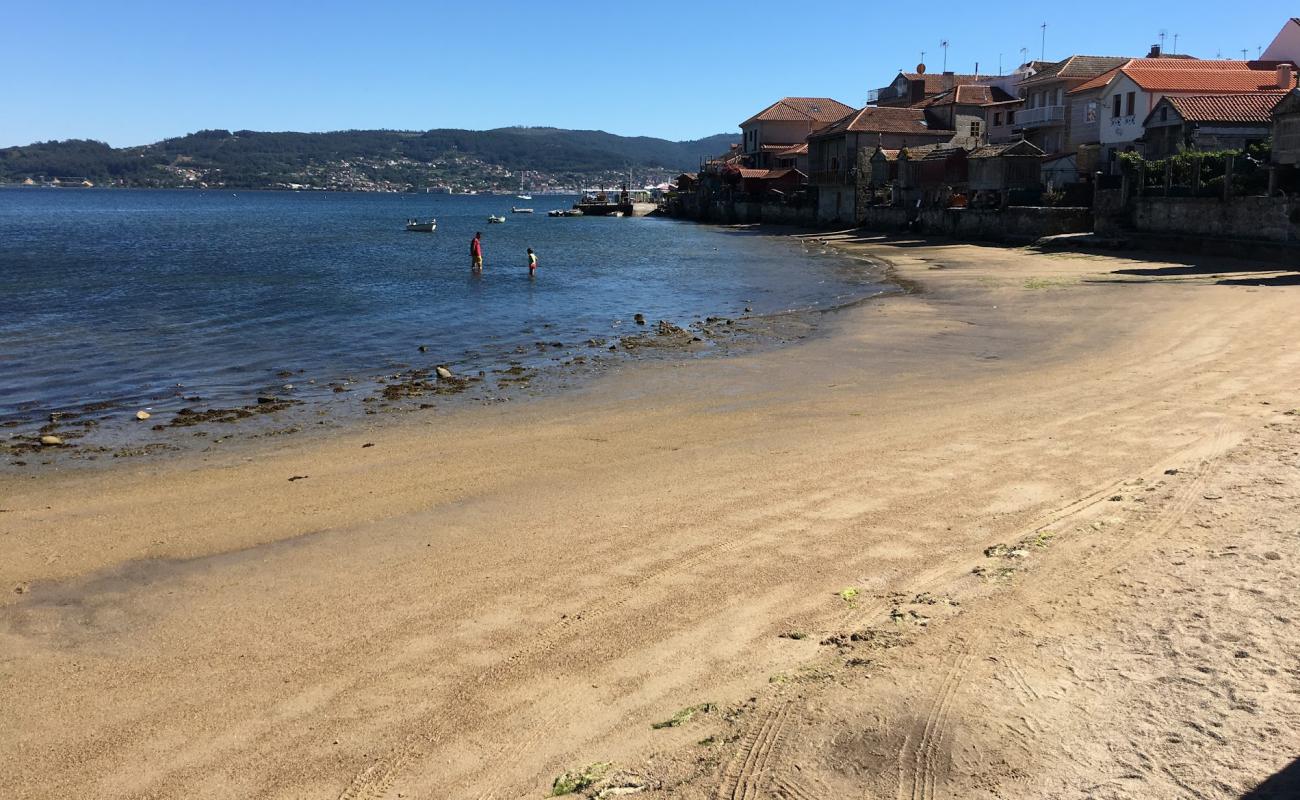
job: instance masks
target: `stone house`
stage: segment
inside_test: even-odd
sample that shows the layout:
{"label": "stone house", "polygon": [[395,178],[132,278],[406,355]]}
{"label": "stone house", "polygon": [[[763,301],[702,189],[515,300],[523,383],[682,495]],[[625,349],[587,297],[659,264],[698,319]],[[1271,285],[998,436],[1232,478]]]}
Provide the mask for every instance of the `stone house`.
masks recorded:
{"label": "stone house", "polygon": [[772,104],[740,124],[742,135],[741,149],[750,168],[768,169],[778,166],[775,155],[805,143],[809,134],[842,118],[853,111],[852,107],[830,98],[806,97],[786,97]]}
{"label": "stone house", "polygon": [[1042,185],[1041,164],[1044,154],[1037,146],[1027,141],[1022,140],[1017,142],[983,146],[974,149],[967,154],[968,168],[968,188],[972,191],[1000,192],[1015,189],[1037,189]]}
{"label": "stone house", "polygon": [[908,146],[946,142],[952,138],[954,131],[936,126],[926,110],[915,108],[883,107],[868,106],[851,113],[835,123],[808,136],[810,183],[818,189],[818,222],[855,223],[857,172],[861,151],[873,152],[875,148],[898,149]]}
{"label": "stone house", "polygon": [[1143,121],[1145,156],[1157,160],[1186,150],[1240,150],[1269,138],[1274,108],[1283,97],[1282,92],[1260,92],[1247,94],[1203,95],[1169,95],[1162,98]]}
{"label": "stone house", "polygon": [[1293,168],[1300,167],[1300,90],[1293,90],[1282,98],[1274,108],[1271,115],[1272,125],[1272,160],[1275,164],[1288,166]]}
{"label": "stone house", "polygon": [[967,148],[977,147],[986,141],[986,121],[985,106],[1018,100],[1000,87],[974,84],[962,84],[932,97],[917,106],[926,110],[935,124],[954,132],[953,142]]}
{"label": "stone house", "polygon": [[948,198],[954,193],[965,192],[969,176],[969,166],[967,150],[961,147],[944,143],[902,148],[898,158],[898,186],[901,191],[904,205],[912,206],[919,197],[923,204],[946,205]]}

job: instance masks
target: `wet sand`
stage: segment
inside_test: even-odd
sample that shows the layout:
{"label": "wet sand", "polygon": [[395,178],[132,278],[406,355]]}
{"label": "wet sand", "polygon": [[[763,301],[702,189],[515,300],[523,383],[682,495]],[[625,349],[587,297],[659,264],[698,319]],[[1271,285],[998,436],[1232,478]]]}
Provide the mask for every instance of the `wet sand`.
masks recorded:
{"label": "wet sand", "polygon": [[538,797],[564,772],[612,761],[602,781],[662,797],[1236,797],[1300,756],[1300,597],[1300,456],[1296,287],[1229,261],[1187,265],[847,236],[835,245],[890,262],[899,280],[922,291],[839,310],[830,333],[787,348],[720,359],[633,364],[580,390],[521,404],[472,407],[303,441],[263,440],[235,449],[107,469],[0,475],[0,753],[9,797]]}

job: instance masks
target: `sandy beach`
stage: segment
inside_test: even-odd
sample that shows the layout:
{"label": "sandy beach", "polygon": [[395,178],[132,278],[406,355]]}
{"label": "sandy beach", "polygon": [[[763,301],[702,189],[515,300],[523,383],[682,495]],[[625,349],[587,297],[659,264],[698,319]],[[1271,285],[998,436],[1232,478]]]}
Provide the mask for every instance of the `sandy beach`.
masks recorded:
{"label": "sandy beach", "polygon": [[707,798],[1231,798],[1296,797],[1300,737],[1300,289],[1285,269],[1223,260],[1169,262],[845,234],[812,237],[887,265],[909,292],[832,311],[824,334],[787,347],[726,358],[633,364],[582,388],[522,403],[452,409],[303,441],[264,440],[229,450],[140,463],[0,476],[0,789],[5,798],[527,798],[547,796],[566,771],[582,795]]}

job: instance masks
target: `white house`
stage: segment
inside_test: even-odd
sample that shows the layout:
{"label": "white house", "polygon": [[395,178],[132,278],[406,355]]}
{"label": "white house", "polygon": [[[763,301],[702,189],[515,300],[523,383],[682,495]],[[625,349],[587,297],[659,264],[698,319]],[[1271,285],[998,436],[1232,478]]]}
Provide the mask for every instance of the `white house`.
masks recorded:
{"label": "white house", "polygon": [[1263,53],[1261,59],[1267,61],[1289,61],[1300,64],[1300,18],[1290,18],[1273,41]]}
{"label": "white house", "polygon": [[1071,94],[1103,88],[1097,101],[1100,120],[1100,141],[1106,158],[1113,158],[1115,153],[1128,149],[1141,150],[1144,132],[1143,121],[1164,96],[1234,94],[1290,90],[1296,86],[1296,69],[1292,62],[1216,60],[1133,59],[1121,67],[1075,89]]}

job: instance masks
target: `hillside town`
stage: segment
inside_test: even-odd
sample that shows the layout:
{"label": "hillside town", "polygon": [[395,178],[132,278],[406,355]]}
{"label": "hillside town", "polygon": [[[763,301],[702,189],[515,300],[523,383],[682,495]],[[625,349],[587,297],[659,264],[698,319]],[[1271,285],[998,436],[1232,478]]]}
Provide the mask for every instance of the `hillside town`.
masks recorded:
{"label": "hillside town", "polygon": [[[669,213],[703,220],[922,229],[961,236],[1009,238],[1108,230],[1108,226],[1170,233],[1184,230],[1300,242],[1293,197],[1300,189],[1300,89],[1300,18],[1291,18],[1255,59],[1206,59],[1166,51],[1157,44],[1141,57],[1073,54],[1056,61],[1028,61],[1006,74],[932,72],[920,63],[913,72],[898,72],[857,108],[828,97],[783,97],[740,122],[741,143],[678,178]],[[1239,200],[1261,200],[1242,214]]]}

